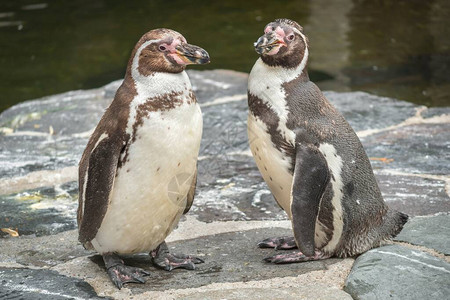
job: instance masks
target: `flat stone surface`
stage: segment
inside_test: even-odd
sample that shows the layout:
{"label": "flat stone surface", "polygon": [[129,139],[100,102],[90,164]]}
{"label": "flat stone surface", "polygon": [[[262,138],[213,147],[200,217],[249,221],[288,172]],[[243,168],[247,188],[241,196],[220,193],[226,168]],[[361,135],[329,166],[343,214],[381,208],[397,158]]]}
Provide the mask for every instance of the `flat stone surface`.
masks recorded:
{"label": "flat stone surface", "polygon": [[273,288],[259,288],[231,289],[198,293],[194,295],[179,298],[179,299],[190,300],[204,299],[205,300],[221,300],[225,299],[229,300],[250,299],[293,300],[303,299],[314,300],[319,300],[323,299],[334,300],[350,300],[354,299],[350,295],[339,289],[318,284],[319,285],[304,286],[292,288],[275,289]]}
{"label": "flat stone surface", "polygon": [[348,293],[355,299],[409,299],[413,300],[432,299],[447,299],[450,294],[450,264],[442,260],[423,252],[409,249],[398,245],[391,245],[371,250],[360,256],[356,260],[352,270],[346,282],[344,290]]}
{"label": "flat stone surface", "polygon": [[450,255],[450,241],[449,237],[450,229],[450,215],[446,214],[427,217],[417,217],[410,220],[408,222],[400,233],[395,239],[396,240],[405,242],[416,245],[424,246],[438,251],[446,255]]}
{"label": "flat stone surface", "polygon": [[[78,183],[74,181],[58,186],[47,187],[31,190],[27,190],[16,194],[4,195],[0,195],[0,201],[2,209],[0,212],[0,228],[17,228],[20,235],[25,235],[34,234],[37,236],[52,234],[76,228],[76,212],[78,204]],[[4,236],[5,232],[0,232],[0,236]]]}
{"label": "flat stone surface", "polygon": [[373,169],[394,169],[410,173],[423,174],[446,175],[450,174],[450,123],[443,123],[441,124],[418,124],[396,128],[391,130],[378,133],[362,138],[363,144],[369,157],[384,157],[393,160],[388,164],[378,160],[372,160]]}
{"label": "flat stone surface", "polygon": [[8,264],[18,264],[29,267],[43,267],[48,268],[68,261],[81,256],[92,254],[92,252],[86,250],[77,242],[78,234],[77,229],[63,232],[57,234],[39,237],[29,236],[22,236],[15,238],[6,238],[1,240],[0,247],[0,266]]}
{"label": "flat stone surface", "polygon": [[0,135],[0,159],[2,163],[0,166],[0,176],[3,178],[25,175],[33,171],[46,170],[54,170],[69,166],[74,166],[78,164],[82,153],[87,143],[87,138],[61,135],[50,135],[48,134],[44,136],[24,135],[17,133],[13,135]]}
{"label": "flat stone surface", "polygon": [[0,267],[0,299],[14,299],[33,300],[44,299],[53,300],[72,299],[76,300],[89,299],[108,299],[106,298],[97,296],[93,288],[87,283],[81,280],[61,275],[55,271],[47,270],[39,270],[12,268],[9,269]]}
{"label": "flat stone surface", "polygon": [[450,212],[450,198],[446,190],[446,181],[442,179],[426,178],[415,176],[410,176],[398,174],[394,175],[382,171],[376,170],[375,172],[380,189],[387,204],[392,208],[403,212],[412,217],[416,216],[431,215],[441,212]]}
{"label": "flat stone surface", "polygon": [[[263,230],[252,230],[240,232],[227,233],[201,237],[190,240],[172,242],[168,244],[171,252],[189,254],[205,259],[205,263],[197,265],[196,270],[192,271],[177,269],[169,272],[155,268],[151,263],[148,255],[136,255],[124,258],[126,264],[148,270],[151,274],[147,279],[146,284],[132,284],[128,285],[134,294],[140,294],[150,290],[155,291],[161,291],[169,289],[194,288],[204,286],[212,283],[231,282],[243,282],[255,280],[264,280],[276,277],[285,277],[296,276],[313,271],[323,270],[342,259],[334,259],[296,264],[280,265],[264,263],[263,258],[277,253],[272,249],[258,249],[257,242],[267,237],[288,235],[290,230],[278,228],[267,228]],[[79,269],[76,272],[84,277],[90,276],[92,281],[98,280],[106,284],[105,291],[113,287],[106,274],[102,258],[98,254],[90,257],[91,263],[87,264],[85,268]],[[98,266],[93,268],[93,264]]]}
{"label": "flat stone surface", "polygon": [[327,98],[344,116],[356,132],[372,129],[380,129],[401,123],[403,121],[415,115],[418,107],[417,105],[407,102],[385,97],[381,97],[362,92],[353,92],[341,93],[326,91],[324,93]]}

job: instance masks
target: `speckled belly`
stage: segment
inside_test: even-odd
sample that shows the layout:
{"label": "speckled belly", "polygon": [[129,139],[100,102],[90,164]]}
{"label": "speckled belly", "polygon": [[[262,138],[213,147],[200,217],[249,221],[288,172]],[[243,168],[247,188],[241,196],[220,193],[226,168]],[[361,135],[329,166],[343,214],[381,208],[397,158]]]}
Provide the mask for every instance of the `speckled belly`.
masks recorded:
{"label": "speckled belly", "polygon": [[286,212],[291,219],[291,210],[290,206],[291,202],[291,192],[293,176],[289,170],[291,163],[291,159],[274,147],[269,134],[266,129],[266,125],[262,122],[258,120],[250,113],[248,119],[248,134],[250,146],[253,155],[259,170],[274,196],[279,204]]}
{"label": "speckled belly", "polygon": [[100,228],[92,244],[99,253],[111,252],[124,253],[134,253],[151,251],[159,245],[176,226],[186,206],[186,197],[191,185],[196,168],[202,130],[202,121],[200,107],[196,104],[183,106],[161,116],[159,112],[152,113],[137,132],[135,142],[129,147],[128,160],[118,171],[110,201],[110,205]]}

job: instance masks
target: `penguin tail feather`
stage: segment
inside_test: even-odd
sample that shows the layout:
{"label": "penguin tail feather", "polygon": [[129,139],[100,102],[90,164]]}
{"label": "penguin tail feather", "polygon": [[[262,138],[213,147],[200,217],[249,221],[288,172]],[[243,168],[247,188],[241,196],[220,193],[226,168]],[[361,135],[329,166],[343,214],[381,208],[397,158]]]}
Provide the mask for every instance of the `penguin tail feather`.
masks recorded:
{"label": "penguin tail feather", "polygon": [[392,211],[393,219],[393,224],[394,229],[391,236],[392,236],[392,238],[396,236],[400,233],[403,228],[403,227],[407,222],[409,220],[409,216],[407,214],[397,211]]}

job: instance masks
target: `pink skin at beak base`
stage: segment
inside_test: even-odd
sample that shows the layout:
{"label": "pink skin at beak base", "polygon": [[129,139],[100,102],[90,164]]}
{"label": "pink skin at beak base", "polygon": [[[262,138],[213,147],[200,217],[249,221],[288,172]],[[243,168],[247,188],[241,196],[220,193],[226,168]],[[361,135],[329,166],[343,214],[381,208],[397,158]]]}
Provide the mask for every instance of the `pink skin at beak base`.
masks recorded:
{"label": "pink skin at beak base", "polygon": [[180,56],[177,51],[176,48],[182,42],[178,39],[175,39],[169,46],[169,43],[166,47],[170,52],[169,56],[173,58],[177,64],[182,65],[186,65],[190,63],[188,60],[182,59],[184,58]]}
{"label": "pink skin at beak base", "polygon": [[266,55],[273,55],[277,54],[282,46],[286,46],[288,45],[284,42],[284,38],[286,35],[283,29],[279,26],[276,27],[275,30],[272,30],[272,28],[273,27],[269,26],[264,30],[264,33],[270,33],[268,32],[274,31],[276,35],[276,37],[278,41],[278,45],[268,52],[267,51]]}

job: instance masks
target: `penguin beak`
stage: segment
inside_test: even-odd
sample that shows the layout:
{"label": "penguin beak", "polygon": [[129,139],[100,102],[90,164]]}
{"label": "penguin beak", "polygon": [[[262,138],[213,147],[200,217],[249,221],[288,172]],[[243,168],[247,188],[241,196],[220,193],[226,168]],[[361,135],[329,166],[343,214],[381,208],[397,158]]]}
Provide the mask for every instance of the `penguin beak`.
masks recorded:
{"label": "penguin beak", "polygon": [[181,64],[187,65],[190,64],[206,64],[210,62],[210,58],[209,55],[206,50],[203,49],[197,46],[185,43],[184,44],[180,44],[175,48],[176,50],[176,55],[180,58],[182,62]]}
{"label": "penguin beak", "polygon": [[281,36],[272,31],[267,33],[262,36],[254,43],[255,51],[260,55],[265,55],[263,54],[272,55],[278,53],[279,48],[284,45],[285,46],[287,45],[286,44]]}

